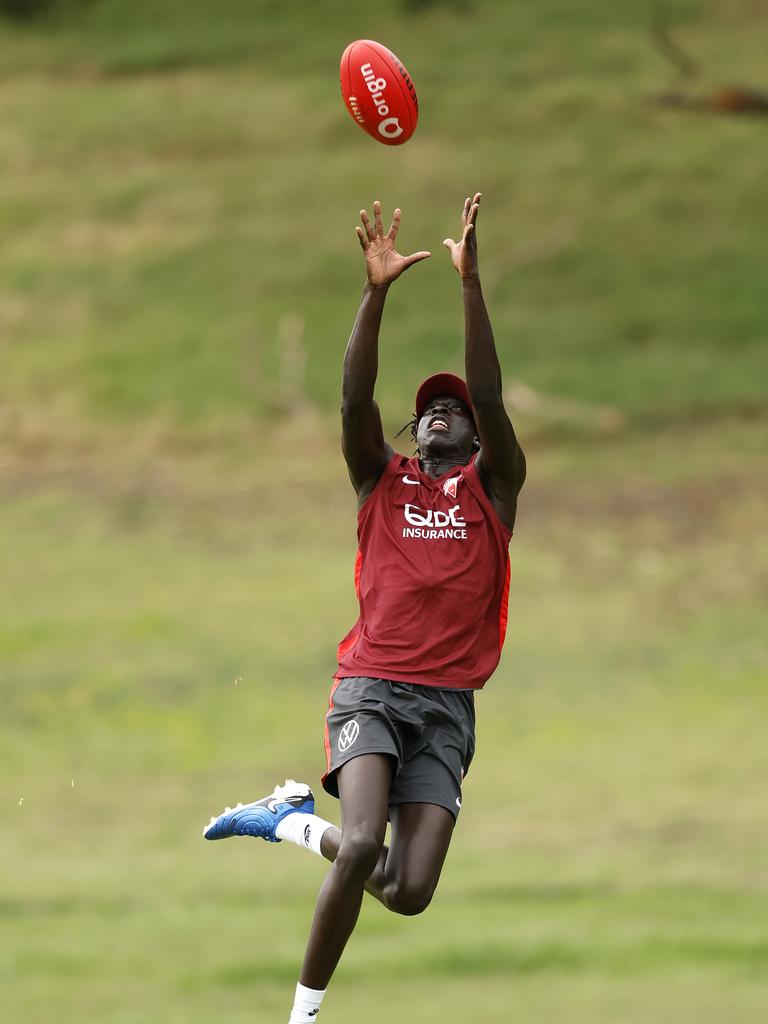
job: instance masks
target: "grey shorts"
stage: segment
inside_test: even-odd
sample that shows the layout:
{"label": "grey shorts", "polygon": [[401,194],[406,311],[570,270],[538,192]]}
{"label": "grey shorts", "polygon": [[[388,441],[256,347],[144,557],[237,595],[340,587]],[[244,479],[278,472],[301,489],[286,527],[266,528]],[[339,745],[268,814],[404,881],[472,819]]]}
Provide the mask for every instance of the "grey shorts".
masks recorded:
{"label": "grey shorts", "polygon": [[444,807],[457,818],[461,807],[461,782],[467,773],[475,751],[474,691],[438,688],[364,677],[335,679],[326,719],[325,743],[327,770],[322,780],[323,788],[332,796],[338,797],[337,771],[348,761],[362,754],[379,753],[393,756],[395,768],[390,794],[390,806],[410,802],[435,804]]}

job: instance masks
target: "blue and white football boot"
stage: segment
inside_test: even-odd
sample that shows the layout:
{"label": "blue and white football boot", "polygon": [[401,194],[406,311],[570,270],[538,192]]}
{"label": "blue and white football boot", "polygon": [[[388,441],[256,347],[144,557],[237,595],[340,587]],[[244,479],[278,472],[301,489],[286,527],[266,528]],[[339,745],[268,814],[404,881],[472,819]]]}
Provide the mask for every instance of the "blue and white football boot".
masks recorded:
{"label": "blue and white football boot", "polygon": [[227,807],[223,813],[216,818],[212,817],[210,823],[203,831],[203,837],[211,841],[234,836],[247,836],[258,837],[273,843],[282,842],[275,834],[276,827],[287,815],[298,812],[314,814],[314,800],[313,793],[307,785],[287,778],[284,786],[276,786],[272,794],[258,801],[245,804],[238,803],[234,809]]}

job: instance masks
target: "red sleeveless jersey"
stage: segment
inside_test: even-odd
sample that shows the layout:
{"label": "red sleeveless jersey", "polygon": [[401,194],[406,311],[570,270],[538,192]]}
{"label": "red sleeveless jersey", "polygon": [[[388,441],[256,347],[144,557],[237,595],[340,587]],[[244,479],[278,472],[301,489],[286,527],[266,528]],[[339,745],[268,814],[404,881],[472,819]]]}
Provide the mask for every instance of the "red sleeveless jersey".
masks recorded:
{"label": "red sleeveless jersey", "polygon": [[467,466],[458,466],[435,480],[420,470],[418,459],[395,454],[359,512],[355,586],[360,608],[359,620],[338,647],[338,677],[368,676],[409,683],[458,689],[481,689],[498,664],[506,630],[510,572],[508,548],[512,533],[501,523],[484,490],[473,461]]}

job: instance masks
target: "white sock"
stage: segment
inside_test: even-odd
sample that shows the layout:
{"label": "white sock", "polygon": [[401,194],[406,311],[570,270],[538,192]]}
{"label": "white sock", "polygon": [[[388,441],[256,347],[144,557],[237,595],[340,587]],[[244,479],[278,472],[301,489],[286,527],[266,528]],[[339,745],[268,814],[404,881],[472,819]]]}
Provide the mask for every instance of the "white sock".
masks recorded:
{"label": "white sock", "polygon": [[[305,987],[299,983],[296,987],[294,1004],[288,1024],[313,1024],[317,1020],[318,1012],[326,990],[315,990]],[[297,813],[288,817],[298,817]]]}
{"label": "white sock", "polygon": [[326,821],[315,815],[297,811],[288,815],[277,825],[275,835],[282,840],[287,840],[303,848],[311,850],[321,856],[320,844],[322,837],[329,828],[333,827],[332,823]]}

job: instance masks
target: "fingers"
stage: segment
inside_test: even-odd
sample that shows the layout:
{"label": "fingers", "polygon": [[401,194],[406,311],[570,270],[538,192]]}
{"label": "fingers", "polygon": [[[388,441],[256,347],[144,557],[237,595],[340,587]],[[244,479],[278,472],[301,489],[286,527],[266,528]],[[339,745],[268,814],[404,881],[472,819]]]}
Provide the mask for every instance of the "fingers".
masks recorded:
{"label": "fingers", "polygon": [[370,242],[366,235],[360,227],[356,225],[355,230],[361,246],[365,253],[370,246]]}
{"label": "fingers", "polygon": [[383,237],[383,225],[381,215],[381,204],[379,201],[375,201],[373,206],[375,225],[375,232],[377,237]]}
{"label": "fingers", "polygon": [[371,225],[368,216],[367,211],[361,210],[359,214],[369,241],[374,241],[376,237],[375,231]]}
{"label": "fingers", "polygon": [[482,193],[477,192],[471,200],[468,196],[465,200],[461,220],[462,227],[465,228],[467,223],[474,223],[476,219],[480,201],[482,197]]}
{"label": "fingers", "polygon": [[400,227],[401,213],[401,209],[396,208],[393,215],[393,219],[387,236],[393,241],[395,240]]}
{"label": "fingers", "polygon": [[461,217],[461,221],[462,229],[466,225],[468,216],[471,208],[471,201],[468,197],[464,203],[464,205]]}
{"label": "fingers", "polygon": [[442,245],[452,251],[456,246],[457,243],[451,238],[447,238],[443,241]]}

